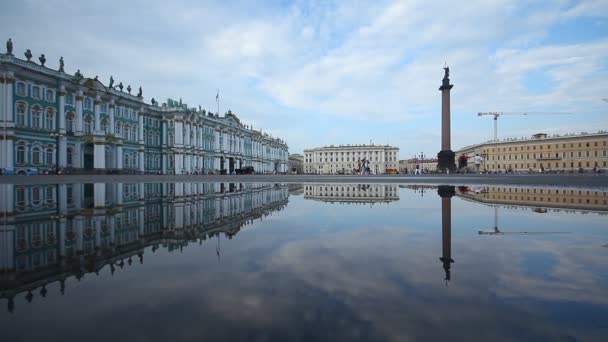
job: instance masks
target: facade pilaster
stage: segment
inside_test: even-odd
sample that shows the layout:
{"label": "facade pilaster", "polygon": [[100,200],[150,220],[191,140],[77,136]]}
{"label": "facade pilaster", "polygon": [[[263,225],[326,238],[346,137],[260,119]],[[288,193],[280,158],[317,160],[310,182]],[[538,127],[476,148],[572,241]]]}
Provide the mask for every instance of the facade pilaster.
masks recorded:
{"label": "facade pilaster", "polygon": [[60,85],[58,93],[58,109],[59,133],[61,134],[65,134],[66,132],[66,128],[65,107],[65,97],[66,93],[64,85]]}
{"label": "facade pilaster", "polygon": [[101,121],[100,114],[100,109],[101,99],[99,95],[97,95],[94,102],[94,128],[95,132],[100,131],[100,119]]}
{"label": "facade pilaster", "polygon": [[75,107],[76,109],[76,113],[75,118],[76,123],[75,136],[79,136],[83,135],[83,94],[82,90],[79,90],[75,98],[76,102]]}
{"label": "facade pilaster", "polygon": [[116,110],[115,106],[115,102],[113,99],[110,101],[109,108],[109,131],[111,135],[114,135],[115,133],[115,110]]}

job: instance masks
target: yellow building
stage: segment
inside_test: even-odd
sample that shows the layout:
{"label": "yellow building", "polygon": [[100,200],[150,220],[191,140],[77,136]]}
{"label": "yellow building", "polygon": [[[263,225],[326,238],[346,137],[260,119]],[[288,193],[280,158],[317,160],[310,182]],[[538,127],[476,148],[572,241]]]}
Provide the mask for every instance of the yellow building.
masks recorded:
{"label": "yellow building", "polygon": [[466,154],[470,157],[468,163],[468,168],[474,168],[472,157],[478,154],[483,158],[481,169],[495,172],[516,171],[560,171],[565,172],[582,170],[587,171],[598,169],[604,171],[608,171],[608,132],[601,131],[597,133],[588,133],[548,136],[542,133],[536,134],[530,138],[522,139],[511,139],[488,142],[468,146],[456,151],[456,159],[462,154]]}

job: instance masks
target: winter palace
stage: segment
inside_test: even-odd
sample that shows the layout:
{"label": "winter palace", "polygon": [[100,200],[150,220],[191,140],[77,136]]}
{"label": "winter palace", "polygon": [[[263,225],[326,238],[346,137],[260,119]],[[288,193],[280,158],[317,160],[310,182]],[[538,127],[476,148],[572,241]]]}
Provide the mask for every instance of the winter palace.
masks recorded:
{"label": "winter palace", "polygon": [[0,54],[0,167],[18,172],[26,168],[48,169],[62,167],[103,172],[107,170],[174,174],[198,172],[231,172],[250,165],[257,172],[283,172],[287,171],[288,147],[284,141],[245,125],[230,111],[221,116],[217,113],[208,112],[201,108],[190,108],[180,101],[169,100],[161,105],[153,99],[148,103],[144,102],[141,86],[136,94],[131,94],[131,86],[124,87],[122,82],[116,85],[112,77],[106,85],[97,78],[85,78],[79,70],[73,75],[66,73],[62,56],[57,70],[47,66],[44,54],[35,62],[29,49],[25,53],[26,59],[17,58],[13,53],[12,41],[8,40],[5,54]]}

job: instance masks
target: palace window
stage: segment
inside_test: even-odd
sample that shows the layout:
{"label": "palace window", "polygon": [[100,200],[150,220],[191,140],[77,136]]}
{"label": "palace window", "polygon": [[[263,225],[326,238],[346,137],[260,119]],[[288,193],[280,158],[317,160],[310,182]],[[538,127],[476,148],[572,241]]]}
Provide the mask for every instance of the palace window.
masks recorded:
{"label": "palace window", "polygon": [[21,102],[20,101],[17,105],[16,112],[16,125],[19,127],[23,127],[25,126],[25,122],[26,108],[25,104]]}
{"label": "palace window", "polygon": [[53,165],[53,149],[49,147],[46,151],[46,164],[49,165]]}
{"label": "palace window", "polygon": [[173,133],[169,133],[168,136],[168,144],[169,146],[173,146],[174,144],[174,135]]}
{"label": "palace window", "polygon": [[26,96],[26,87],[24,83],[22,82],[17,82],[16,87],[16,94],[19,96]]}
{"label": "palace window", "polygon": [[130,157],[129,159],[129,154],[127,154],[125,153],[123,157],[123,163],[125,168],[128,168],[130,164],[129,165]]}
{"label": "palace window", "polygon": [[132,129],[131,135],[131,139],[132,141],[136,141],[138,140],[137,137],[137,132],[138,126],[133,126]]}
{"label": "palace window", "polygon": [[37,165],[41,164],[41,152],[40,147],[36,146],[32,149],[32,164]]}
{"label": "palace window", "polygon": [[46,97],[45,97],[47,102],[54,102],[54,91],[50,89],[47,89],[46,92]]}
{"label": "palace window", "polygon": [[74,98],[72,94],[67,94],[65,97],[65,103],[68,105],[73,105],[74,103]]}
{"label": "palace window", "polygon": [[100,106],[100,111],[105,113],[106,111],[107,113],[107,105],[104,103],[103,102]]}
{"label": "palace window", "polygon": [[25,163],[26,161],[25,157],[26,153],[26,149],[25,144],[26,143],[20,142],[17,147],[16,159],[16,163],[20,165],[26,164]]}
{"label": "palace window", "polygon": [[69,111],[66,115],[66,130],[68,133],[72,133],[74,130],[74,113],[70,112]]}
{"label": "palace window", "polygon": [[127,140],[129,139],[130,135],[130,129],[129,125],[125,125],[124,128],[124,133],[123,138]]}
{"label": "palace window", "polygon": [[106,134],[108,134],[108,123],[106,119],[105,118],[101,120],[100,127],[102,131]]}
{"label": "palace window", "polygon": [[48,130],[54,130],[54,114],[53,110],[49,108],[48,110],[47,108],[45,119],[45,128]]}
{"label": "palace window", "polygon": [[72,148],[67,148],[66,153],[66,163],[71,166],[73,162],[73,152]]}
{"label": "palace window", "polygon": [[41,111],[40,107],[36,106],[33,106],[31,110],[32,116],[32,120],[31,127],[35,129],[37,129],[41,128]]}
{"label": "palace window", "polygon": [[115,125],[115,134],[117,137],[121,137],[122,129],[121,131],[122,126],[120,122],[116,122]]}
{"label": "palace window", "polygon": [[37,99],[41,98],[40,91],[40,87],[38,86],[33,86],[32,89],[32,97]]}
{"label": "palace window", "polygon": [[90,115],[86,115],[84,119],[84,130],[85,134],[90,134],[92,133],[93,125],[93,120],[91,116]]}
{"label": "palace window", "polygon": [[84,108],[87,109],[92,109],[92,100],[88,97],[84,99]]}

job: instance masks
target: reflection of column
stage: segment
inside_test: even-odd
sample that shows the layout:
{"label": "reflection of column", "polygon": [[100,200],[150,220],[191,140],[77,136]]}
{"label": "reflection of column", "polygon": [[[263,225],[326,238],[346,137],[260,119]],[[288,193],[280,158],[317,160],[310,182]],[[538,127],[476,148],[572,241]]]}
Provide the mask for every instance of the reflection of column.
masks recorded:
{"label": "reflection of column", "polygon": [[94,183],[94,208],[104,208],[105,206],[106,198],[105,200],[106,190],[106,183]]}
{"label": "reflection of column", "polygon": [[440,259],[443,263],[443,267],[446,275],[445,276],[446,285],[450,281],[451,277],[450,269],[451,265],[454,261],[451,257],[451,199],[455,194],[455,186],[438,186],[438,193],[441,198],[442,218],[442,256]]}
{"label": "reflection of column", "polygon": [[94,168],[97,169],[104,169],[106,168],[105,163],[105,143],[100,141],[96,141],[94,144]]}

